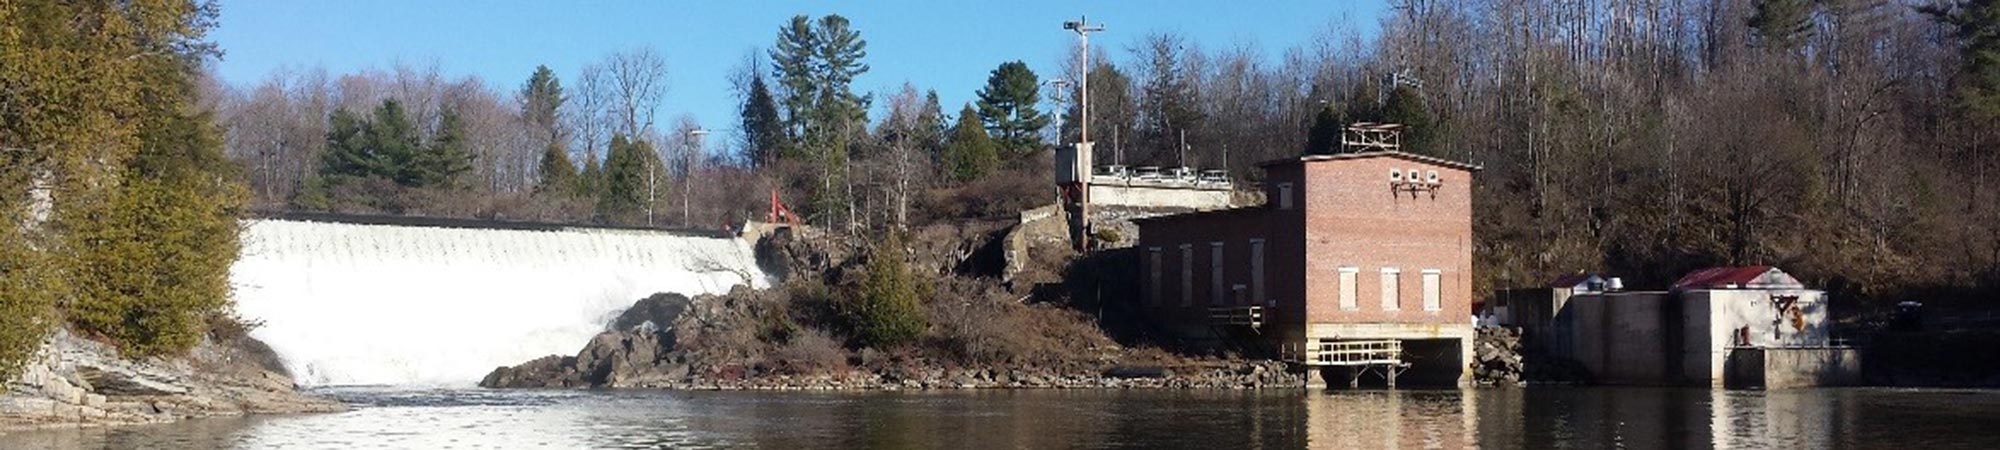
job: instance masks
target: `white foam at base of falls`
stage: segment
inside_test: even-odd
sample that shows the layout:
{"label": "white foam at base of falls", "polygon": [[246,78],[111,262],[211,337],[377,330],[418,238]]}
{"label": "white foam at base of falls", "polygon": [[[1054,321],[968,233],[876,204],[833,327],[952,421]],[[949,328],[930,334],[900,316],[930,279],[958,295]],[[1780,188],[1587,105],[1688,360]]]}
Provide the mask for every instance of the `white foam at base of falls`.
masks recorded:
{"label": "white foam at base of falls", "polygon": [[757,267],[750,244],[740,239],[689,236],[653,231],[597,229],[523,230],[375,225],[279,220],[246,221],[241,258],[230,270],[238,314],[263,324],[251,334],[273,347],[302,385],[471,385],[494,368],[552,354],[573,355],[617,313],[639,299],[661,291],[684,294],[721,293],[740,283],[762,288],[769,283]]}

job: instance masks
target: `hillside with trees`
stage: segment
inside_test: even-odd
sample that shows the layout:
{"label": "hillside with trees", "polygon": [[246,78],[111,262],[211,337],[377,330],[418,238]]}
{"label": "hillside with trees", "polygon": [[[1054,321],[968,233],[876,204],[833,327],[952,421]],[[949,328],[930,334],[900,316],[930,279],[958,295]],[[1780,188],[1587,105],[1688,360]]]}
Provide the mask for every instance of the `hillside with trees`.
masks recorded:
{"label": "hillside with trees", "polygon": [[200,94],[202,70],[218,52],[204,37],[218,14],[213,4],[186,0],[138,0],[122,2],[81,2],[18,0],[0,7],[0,346],[0,379],[11,378],[54,327],[69,327],[81,335],[115,344],[126,356],[162,356],[182,353],[202,342],[214,327],[240,327],[230,310],[228,271],[238,255],[237,222],[248,196],[232,158],[225,157],[224,133],[215,126],[214,111]]}

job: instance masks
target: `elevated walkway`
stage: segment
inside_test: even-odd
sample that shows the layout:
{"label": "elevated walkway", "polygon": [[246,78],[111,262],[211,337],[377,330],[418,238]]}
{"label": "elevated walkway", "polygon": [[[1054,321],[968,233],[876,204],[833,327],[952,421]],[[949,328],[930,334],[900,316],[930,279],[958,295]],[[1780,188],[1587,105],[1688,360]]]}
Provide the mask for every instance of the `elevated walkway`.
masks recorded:
{"label": "elevated walkway", "polygon": [[1313,374],[1323,375],[1330,369],[1344,370],[1350,388],[1359,386],[1360,377],[1369,373],[1377,373],[1385,379],[1388,387],[1395,388],[1397,376],[1411,366],[1403,360],[1403,343],[1399,340],[1349,340],[1311,339],[1298,363],[1305,366],[1309,373],[1309,384]]}

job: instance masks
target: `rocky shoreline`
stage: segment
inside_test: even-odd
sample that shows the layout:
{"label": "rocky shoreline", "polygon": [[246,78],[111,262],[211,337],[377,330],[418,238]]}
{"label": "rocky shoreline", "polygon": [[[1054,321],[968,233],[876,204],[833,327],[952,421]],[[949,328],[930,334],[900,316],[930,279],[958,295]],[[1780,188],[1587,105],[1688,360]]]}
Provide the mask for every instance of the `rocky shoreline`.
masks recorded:
{"label": "rocky shoreline", "polygon": [[838,361],[805,369],[799,361],[760,361],[742,356],[739,348],[704,347],[702,336],[734,328],[746,320],[740,308],[773,293],[741,289],[724,296],[703,296],[692,299],[665,293],[641,300],[614,321],[614,330],[598,334],[575,356],[552,355],[513,366],[496,368],[479,383],[486,388],[590,388],[700,390],[920,390],[943,389],[1121,389],[1144,388],[1218,389],[1295,388],[1304,386],[1303,374],[1290,372],[1281,362],[1217,358],[1189,358],[1104,346],[1088,361],[1058,361],[1053,364],[1023,364],[1012,367],[967,367],[910,352],[892,355],[863,350],[862,361]]}
{"label": "rocky shoreline", "polygon": [[182,357],[132,359],[122,358],[114,347],[58,329],[44,340],[39,352],[25,364],[20,376],[5,383],[5,393],[0,395],[0,433],[25,429],[162,423],[195,418],[240,415],[334,412],[346,409],[337,401],[301,393],[268,348],[247,336],[218,340],[211,337]]}

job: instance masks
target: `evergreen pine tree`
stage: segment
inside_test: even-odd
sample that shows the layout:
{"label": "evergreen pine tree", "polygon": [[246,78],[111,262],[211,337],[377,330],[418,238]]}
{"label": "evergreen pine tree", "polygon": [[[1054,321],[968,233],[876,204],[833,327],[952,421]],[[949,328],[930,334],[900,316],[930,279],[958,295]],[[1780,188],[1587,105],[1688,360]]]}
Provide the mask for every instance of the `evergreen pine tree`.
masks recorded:
{"label": "evergreen pine tree", "polygon": [[867,43],[842,15],[835,14],[822,17],[814,30],[820,90],[820,101],[816,108],[825,111],[823,126],[828,133],[846,133],[850,131],[842,125],[867,124],[866,112],[871,98],[855,94],[851,86],[854,79],[871,69],[863,60],[867,55],[866,48]]}
{"label": "evergreen pine tree", "polygon": [[988,173],[998,165],[997,144],[987,134],[985,129],[978,120],[977,112],[968,104],[961,111],[945,145],[946,168],[952,179],[962,182],[978,179]]}
{"label": "evergreen pine tree", "polygon": [[891,232],[871,250],[866,266],[866,277],[862,283],[859,297],[853,304],[854,326],[864,345],[877,348],[889,348],[906,343],[918,337],[927,327],[921,292],[914,273],[908,267],[901,238]]}
{"label": "evergreen pine tree", "polygon": [[559,80],[551,69],[544,65],[539,65],[521,89],[522,107],[521,116],[541,137],[549,142],[562,141],[560,110],[566,98]]}
{"label": "evergreen pine tree", "polygon": [[1304,154],[1311,155],[1336,154],[1340,149],[1341,136],[1347,121],[1340,109],[1331,104],[1326,104],[1315,116],[1308,137]]}
{"label": "evergreen pine tree", "polygon": [[538,165],[539,177],[534,188],[535,193],[544,195],[571,196],[579,191],[579,177],[576,166],[570,161],[567,151],[561,142],[553,142],[545,148]]}
{"label": "evergreen pine tree", "polygon": [[1959,49],[1961,67],[1957,93],[1959,105],[1975,117],[1984,120],[2000,120],[2000,0],[1958,0],[1924,7],[1922,11],[1950,27],[1961,43]]}
{"label": "evergreen pine tree", "polygon": [[768,88],[762,74],[752,74],[749,91],[743,103],[741,113],[741,126],[746,139],[746,148],[750,162],[754,166],[766,166],[776,161],[789,147],[775,100]]}
{"label": "evergreen pine tree", "polygon": [[1040,98],[1038,77],[1021,60],[1002,64],[990,73],[986,86],[977,92],[978,98],[977,103],[979,116],[993,136],[1000,144],[1008,158],[1018,158],[1029,154],[1042,145],[1040,132],[1052,119],[1046,114],[1037,110],[1036,105]]}
{"label": "evergreen pine tree", "polygon": [[118,184],[88,212],[96,226],[77,229],[75,282],[84,300],[74,304],[71,319],[90,332],[112,338],[124,352],[136,355],[176,354],[194,346],[206,335],[210,318],[229,311],[229,274],[239,249],[237,218],[248,192],[235,179],[234,164],[223,155],[222,142],[206,114],[190,115],[170,107],[156,110],[142,135],[142,147]]}
{"label": "evergreen pine tree", "polygon": [[935,167],[943,161],[943,147],[950,126],[946,122],[946,117],[942,112],[941,103],[935,90],[929,90],[926,94],[924,107],[918,121],[922,129],[921,142],[925,153],[930,159],[931,164]]}
{"label": "evergreen pine tree", "polygon": [[796,16],[780,30],[778,39],[770,53],[780,91],[777,96],[786,130],[792,136],[782,159],[810,161],[816,167],[799,186],[810,186],[811,207],[804,213],[809,217],[832,219],[849,210],[852,192],[847,184],[849,155],[853,137],[866,132],[866,111],[871,98],[855,94],[851,87],[853,79],[870,69],[862,60],[866,55],[866,42],[844,17],[829,14],[815,21],[806,16]]}
{"label": "evergreen pine tree", "polygon": [[439,130],[430,145],[417,151],[403,167],[404,174],[400,179],[408,181],[400,183],[407,187],[424,188],[453,189],[462,187],[462,176],[472,169],[473,156],[466,142],[466,127],[460,114],[456,110],[448,109],[441,114]]}
{"label": "evergreen pine tree", "polygon": [[1755,5],[1755,10],[1748,23],[1767,48],[1789,51],[1798,48],[1810,35],[1813,25],[1811,16],[1818,0],[1758,0]]}
{"label": "evergreen pine tree", "polygon": [[[809,118],[813,116],[813,105],[818,96],[819,83],[816,60],[818,46],[810,17],[798,14],[779,30],[779,37],[770,51],[775,80],[782,89],[781,94],[784,115],[782,119],[786,131],[795,143],[806,137]],[[786,155],[787,159],[803,155]]]}
{"label": "evergreen pine tree", "polygon": [[1405,125],[1400,136],[1401,151],[1436,156],[1440,153],[1440,149],[1434,148],[1437,134],[1436,124],[1421,93],[1409,86],[1397,86],[1390,94],[1380,111],[1380,121]]}
{"label": "evergreen pine tree", "polygon": [[647,205],[649,171],[654,169],[653,164],[657,164],[657,157],[650,144],[642,140],[628,138],[622,135],[615,135],[612,140],[602,170],[602,182],[597,211],[600,219],[610,223],[627,224],[638,223]]}
{"label": "evergreen pine tree", "polygon": [[587,152],[584,164],[579,172],[576,182],[576,193],[581,197],[594,199],[599,198],[602,192],[603,180],[603,173],[602,166],[596,152]]}

